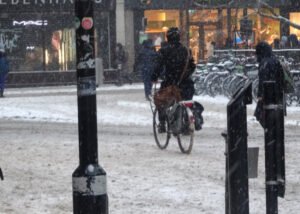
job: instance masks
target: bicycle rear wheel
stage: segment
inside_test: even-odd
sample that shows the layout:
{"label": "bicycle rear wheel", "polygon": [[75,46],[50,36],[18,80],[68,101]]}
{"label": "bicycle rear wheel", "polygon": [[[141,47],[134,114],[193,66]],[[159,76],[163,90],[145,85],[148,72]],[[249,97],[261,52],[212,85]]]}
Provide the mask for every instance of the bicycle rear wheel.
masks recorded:
{"label": "bicycle rear wheel", "polygon": [[169,128],[168,123],[167,121],[166,124],[166,131],[164,132],[159,132],[159,120],[157,107],[154,111],[153,116],[153,129],[155,141],[157,145],[160,149],[164,149],[167,148],[169,142],[170,136]]}
{"label": "bicycle rear wheel", "polygon": [[190,120],[187,108],[182,108],[182,132],[176,136],[177,138],[178,144],[180,149],[182,153],[188,154],[191,152],[193,145],[194,139],[194,135],[195,127],[194,122],[190,121]]}

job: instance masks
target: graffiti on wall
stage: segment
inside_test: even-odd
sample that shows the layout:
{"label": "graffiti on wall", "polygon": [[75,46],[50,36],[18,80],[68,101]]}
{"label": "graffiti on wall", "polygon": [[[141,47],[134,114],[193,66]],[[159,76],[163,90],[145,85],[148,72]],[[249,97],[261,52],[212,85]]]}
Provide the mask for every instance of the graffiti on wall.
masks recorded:
{"label": "graffiti on wall", "polygon": [[0,44],[3,44],[5,48],[6,52],[12,53],[14,50],[15,49],[19,48],[20,40],[22,32],[21,30],[13,29],[1,29],[0,32]]}

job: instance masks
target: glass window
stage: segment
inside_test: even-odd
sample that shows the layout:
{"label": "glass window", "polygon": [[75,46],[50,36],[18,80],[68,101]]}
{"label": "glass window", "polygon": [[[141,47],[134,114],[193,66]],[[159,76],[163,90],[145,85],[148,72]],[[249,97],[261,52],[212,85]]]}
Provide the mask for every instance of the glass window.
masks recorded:
{"label": "glass window", "polygon": [[[260,26],[258,27],[258,31],[259,37],[261,41],[265,41],[269,43],[269,44],[273,44],[274,40],[275,39],[279,39],[280,37],[280,25],[279,21],[269,18],[266,17],[262,17],[261,20]],[[279,14],[279,9],[274,9],[275,13]],[[263,13],[270,14],[270,12],[266,10],[267,11],[262,11],[265,12]]]}
{"label": "glass window", "polygon": [[178,10],[149,10],[145,11],[144,15],[147,19],[147,26],[145,32],[141,32],[139,40],[141,44],[145,39],[152,39],[156,49],[160,49],[161,42],[166,40],[166,36],[165,35],[167,30],[171,27],[180,27],[180,14]]}
{"label": "glass window", "polygon": [[[300,13],[290,13],[290,21],[293,23],[300,24]],[[300,30],[293,27],[290,27],[290,34],[294,34],[298,37],[298,41],[300,38]]]}
{"label": "glass window", "polygon": [[[47,71],[58,70],[62,71],[66,70],[75,69],[75,30],[70,27],[72,18],[66,18],[66,16],[57,16],[55,19],[44,16],[42,17],[35,14],[26,14],[22,16],[15,14],[11,19],[5,19],[1,20],[0,39],[0,43],[4,44],[8,58],[9,58],[12,71]],[[58,22],[57,19],[64,19],[66,22]]]}

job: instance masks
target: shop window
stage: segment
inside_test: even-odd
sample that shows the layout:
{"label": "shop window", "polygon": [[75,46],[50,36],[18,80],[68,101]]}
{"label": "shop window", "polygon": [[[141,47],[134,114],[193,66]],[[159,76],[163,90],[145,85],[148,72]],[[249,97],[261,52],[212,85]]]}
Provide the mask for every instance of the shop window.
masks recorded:
{"label": "shop window", "polygon": [[227,37],[227,10],[206,9],[206,10],[189,10],[190,20],[190,27],[189,31],[190,39],[189,41],[193,56],[196,61],[201,60],[206,60],[212,53],[211,48],[223,48],[225,44],[225,41]]}
{"label": "shop window", "polygon": [[[290,21],[299,25],[300,23],[300,13],[290,13]],[[300,30],[290,26],[290,34],[295,34],[297,37],[299,41],[300,38]]]}
{"label": "shop window", "polygon": [[59,70],[64,71],[74,69],[75,63],[76,58],[75,60],[76,55],[75,50],[76,50],[75,45],[75,33],[74,29],[69,29],[67,28],[62,30],[56,31],[53,32],[51,38],[51,44],[49,48],[45,50],[46,59],[45,60],[47,70]]}
{"label": "shop window", "polygon": [[180,19],[179,11],[177,10],[148,10],[146,11],[145,11],[144,15],[147,20],[147,26],[145,30],[145,32],[140,32],[140,36],[139,39],[140,45],[144,40],[148,39],[152,39],[153,42],[157,50],[158,49],[160,48],[162,42],[166,40],[166,31],[171,27],[179,27]]}
{"label": "shop window", "polygon": [[[259,20],[261,21],[260,25],[258,25],[257,30],[259,40],[268,42],[269,44],[273,44],[274,40],[276,39],[280,39],[280,22],[271,18],[263,17]],[[275,13],[279,14],[279,9],[274,9]],[[266,10],[267,11],[263,11],[263,13],[270,14],[270,12]]]}

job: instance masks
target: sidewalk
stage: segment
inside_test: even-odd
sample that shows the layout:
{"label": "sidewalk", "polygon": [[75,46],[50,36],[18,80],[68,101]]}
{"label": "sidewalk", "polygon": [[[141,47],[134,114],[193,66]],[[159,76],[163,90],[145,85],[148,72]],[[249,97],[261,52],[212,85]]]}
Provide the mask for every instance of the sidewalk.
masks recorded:
{"label": "sidewalk", "polygon": [[[5,96],[9,97],[11,96],[16,97],[14,96],[27,95],[39,95],[43,94],[47,95],[60,94],[72,94],[77,93],[77,89],[76,85],[69,85],[67,86],[57,86],[37,87],[31,87],[13,88],[9,88],[5,89]],[[100,86],[96,88],[97,94],[101,91],[105,91],[114,90],[114,91],[119,90],[139,90],[143,89],[143,84],[141,83],[134,83],[136,84],[129,85],[129,84],[121,86],[117,86],[113,84],[105,84]]]}

